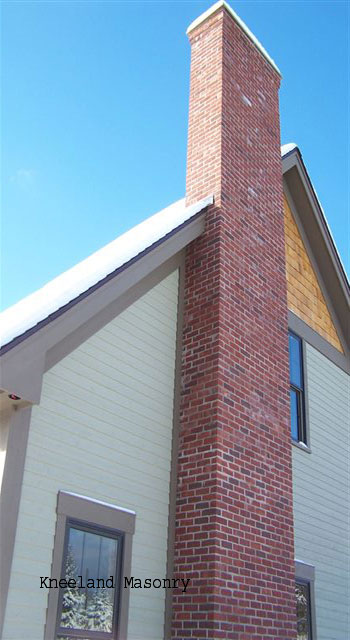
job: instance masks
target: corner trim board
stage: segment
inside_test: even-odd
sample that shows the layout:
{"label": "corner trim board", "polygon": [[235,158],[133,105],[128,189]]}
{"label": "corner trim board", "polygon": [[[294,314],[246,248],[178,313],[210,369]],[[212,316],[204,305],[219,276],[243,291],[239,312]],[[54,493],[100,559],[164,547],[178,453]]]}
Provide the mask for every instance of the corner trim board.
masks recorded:
{"label": "corner trim board", "polygon": [[[185,260],[185,252],[183,252],[179,269],[178,303],[177,316],[176,352],[174,382],[173,434],[172,439],[171,466],[169,500],[168,535],[167,565],[166,574],[168,578],[173,576],[174,564],[175,529],[176,507],[177,477],[180,422],[181,377],[182,353],[183,318],[184,300]],[[164,623],[164,640],[170,640],[171,636],[172,610],[172,594],[171,590],[167,590],[165,600]]]}
{"label": "corner trim board", "polygon": [[0,543],[1,547],[0,558],[1,565],[0,578],[0,637],[2,637],[10,579],[16,534],[24,471],[31,417],[31,407],[19,408],[14,408],[10,424],[1,493],[0,510]]}

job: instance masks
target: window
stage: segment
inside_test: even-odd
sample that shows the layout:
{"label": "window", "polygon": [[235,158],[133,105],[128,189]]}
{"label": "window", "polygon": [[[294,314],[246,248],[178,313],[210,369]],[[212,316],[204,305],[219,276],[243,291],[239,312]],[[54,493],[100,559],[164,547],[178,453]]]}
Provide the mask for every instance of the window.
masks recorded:
{"label": "window", "polygon": [[296,561],[296,582],[295,586],[296,600],[297,626],[297,640],[316,640],[315,609],[314,588],[315,568],[311,565]]}
{"label": "window", "polygon": [[123,576],[129,576],[131,563],[131,544],[135,523],[135,513],[111,505],[73,494],[59,492],[58,499],[56,532],[51,576],[45,586],[50,585],[45,640],[68,640],[75,639],[88,640],[115,640],[126,637],[128,610],[128,590],[121,588]]}
{"label": "window", "polygon": [[122,533],[114,533],[96,528],[85,526],[78,522],[68,521],[66,528],[66,541],[61,576],[67,582],[67,586],[60,591],[57,621],[58,640],[65,640],[72,637],[84,637],[85,631],[89,630],[99,632],[103,631],[107,637],[114,638],[118,622],[118,608],[120,584],[120,573],[123,537]]}
{"label": "window", "polygon": [[300,443],[307,444],[306,437],[305,412],[304,399],[304,385],[303,360],[302,341],[298,336],[290,332],[289,335],[289,356],[290,378],[290,401],[291,423],[291,434],[293,440]]}
{"label": "window", "polygon": [[297,623],[297,640],[312,640],[311,629],[311,615],[310,592],[310,586],[308,582],[297,580],[295,588],[296,594]]}

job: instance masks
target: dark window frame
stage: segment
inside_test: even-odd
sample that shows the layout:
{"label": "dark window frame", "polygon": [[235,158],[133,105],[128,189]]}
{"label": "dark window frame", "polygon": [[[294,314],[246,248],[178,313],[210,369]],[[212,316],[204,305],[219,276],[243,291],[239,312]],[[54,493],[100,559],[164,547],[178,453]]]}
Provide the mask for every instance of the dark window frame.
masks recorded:
{"label": "dark window frame", "polygon": [[113,620],[111,632],[105,632],[97,630],[86,630],[82,629],[61,627],[60,623],[62,612],[64,589],[60,589],[58,598],[57,609],[57,616],[55,638],[65,636],[73,639],[75,638],[80,639],[90,638],[93,640],[113,640],[118,637],[120,597],[122,577],[123,551],[124,543],[124,532],[119,530],[108,528],[85,521],[77,520],[73,518],[66,518],[66,524],[65,537],[62,555],[61,573],[60,578],[65,578],[65,568],[68,550],[69,534],[71,528],[81,531],[87,532],[117,540],[119,545],[115,576],[116,581],[113,605]]}
{"label": "dark window frame", "polygon": [[308,589],[308,614],[309,632],[310,640],[317,640],[316,619],[315,592],[315,566],[296,560],[295,561],[295,584],[307,585]]}
{"label": "dark window frame", "polygon": [[[297,426],[298,430],[298,439],[294,439],[291,432],[292,443],[299,444],[309,447],[309,440],[307,427],[306,410],[306,403],[305,398],[306,394],[305,383],[305,356],[303,339],[293,331],[289,329],[288,332],[288,345],[289,343],[289,336],[291,336],[298,341],[300,349],[300,377],[302,386],[299,386],[290,380],[290,390],[295,392],[297,399],[298,422]],[[289,361],[290,359],[290,350],[289,352]]]}
{"label": "dark window frame", "polygon": [[307,616],[308,632],[309,640],[313,640],[314,636],[313,635],[312,614],[311,593],[311,587],[310,580],[298,578],[297,576],[295,583],[298,585],[306,586],[307,588]]}
{"label": "dark window frame", "polygon": [[124,576],[130,577],[131,571],[132,539],[135,529],[135,512],[83,496],[62,491],[58,492],[56,529],[53,550],[53,557],[51,571],[51,578],[59,579],[64,577],[66,552],[68,541],[69,530],[72,525],[102,535],[106,535],[110,537],[123,536],[119,579],[120,588],[116,589],[115,596],[118,600],[117,606],[114,610],[114,617],[118,609],[118,618],[116,627],[113,633],[95,630],[73,630],[59,626],[61,606],[61,600],[63,596],[63,589],[48,589],[48,602],[44,640],[51,640],[63,637],[74,639],[109,640],[125,640],[127,636],[129,596],[129,589],[122,589],[122,580]]}

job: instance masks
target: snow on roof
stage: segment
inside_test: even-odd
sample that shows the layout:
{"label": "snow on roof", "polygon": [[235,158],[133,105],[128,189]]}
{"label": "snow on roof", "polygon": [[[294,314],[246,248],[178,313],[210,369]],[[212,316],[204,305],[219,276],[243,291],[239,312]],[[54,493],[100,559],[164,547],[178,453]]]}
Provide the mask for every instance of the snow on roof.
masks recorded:
{"label": "snow on roof", "polygon": [[[73,300],[106,277],[173,231],[208,206],[213,203],[213,196],[209,196],[189,207],[185,207],[185,198],[174,203],[140,223],[73,267],[52,280],[40,289],[21,300],[0,314],[1,333],[0,334],[1,346],[4,346]],[[289,143],[281,146],[281,153],[282,157],[293,150],[298,148],[295,143]],[[325,215],[325,221],[331,234]]]}
{"label": "snow on roof", "polygon": [[38,290],[24,298],[0,314],[1,333],[0,337],[2,346],[7,344],[15,338],[21,335],[74,299],[107,276],[147,249],[186,222],[213,202],[213,196],[208,196],[195,204],[187,207],[183,198],[145,220],[117,238],[76,265],[55,278]]}
{"label": "snow on roof", "polygon": [[294,143],[287,143],[289,144],[282,145],[281,148],[281,153],[282,157],[293,150],[297,148],[297,145]]}

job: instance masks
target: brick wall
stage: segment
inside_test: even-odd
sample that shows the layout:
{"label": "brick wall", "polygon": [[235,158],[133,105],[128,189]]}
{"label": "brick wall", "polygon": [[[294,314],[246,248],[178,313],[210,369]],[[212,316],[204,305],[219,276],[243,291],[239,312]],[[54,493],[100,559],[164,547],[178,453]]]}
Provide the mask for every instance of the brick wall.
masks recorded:
{"label": "brick wall", "polygon": [[279,76],[225,9],[221,8],[189,34],[192,47],[187,184],[188,203],[214,192],[215,204],[207,213],[206,233],[188,248],[186,262],[182,378],[182,393],[175,547],[175,569],[177,574],[192,579],[186,593],[173,596],[172,638],[220,638],[281,640],[296,638],[292,501],[291,448],[290,442],[286,291],[278,100]]}

